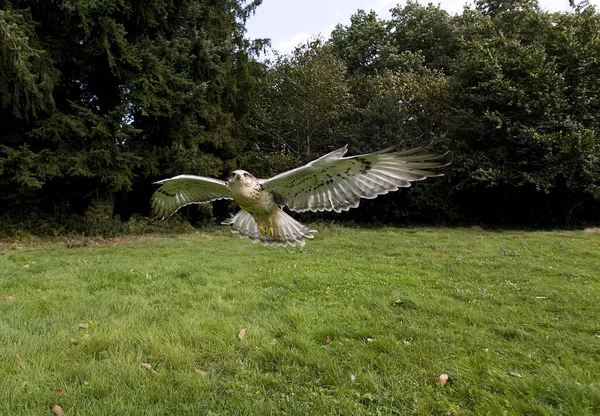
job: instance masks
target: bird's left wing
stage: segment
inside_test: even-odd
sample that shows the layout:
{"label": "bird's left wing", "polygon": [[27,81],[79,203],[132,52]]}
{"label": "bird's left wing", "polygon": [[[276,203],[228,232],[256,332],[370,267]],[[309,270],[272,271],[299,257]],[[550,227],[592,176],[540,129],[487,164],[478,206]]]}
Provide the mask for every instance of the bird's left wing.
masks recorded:
{"label": "bird's left wing", "polygon": [[231,191],[227,187],[225,182],[217,179],[206,177],[190,175],[180,175],[175,177],[156,182],[154,183],[163,185],[154,193],[152,200],[152,207],[154,212],[159,218],[164,219],[169,217],[180,208],[186,205],[207,203],[219,199],[232,199]]}
{"label": "bird's left wing", "polygon": [[343,157],[347,150],[345,146],[303,166],[275,176],[262,182],[263,189],[275,194],[278,200],[296,212],[311,211],[345,211],[358,206],[361,198],[373,199],[379,195],[398,190],[399,187],[409,187],[411,182],[422,180],[428,177],[443,175],[427,170],[448,165],[433,160],[441,157],[446,154],[416,154],[427,147],[417,148],[402,152],[386,151],[351,157]]}

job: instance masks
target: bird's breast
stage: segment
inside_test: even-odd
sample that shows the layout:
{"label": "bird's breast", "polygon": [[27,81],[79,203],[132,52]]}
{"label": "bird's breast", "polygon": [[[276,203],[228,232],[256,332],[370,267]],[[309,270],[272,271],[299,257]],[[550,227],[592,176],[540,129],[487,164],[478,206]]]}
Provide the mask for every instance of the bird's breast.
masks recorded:
{"label": "bird's breast", "polygon": [[258,183],[253,185],[237,187],[232,189],[233,199],[244,209],[250,212],[268,212],[272,209],[273,201],[272,195],[269,192],[263,191],[261,186]]}

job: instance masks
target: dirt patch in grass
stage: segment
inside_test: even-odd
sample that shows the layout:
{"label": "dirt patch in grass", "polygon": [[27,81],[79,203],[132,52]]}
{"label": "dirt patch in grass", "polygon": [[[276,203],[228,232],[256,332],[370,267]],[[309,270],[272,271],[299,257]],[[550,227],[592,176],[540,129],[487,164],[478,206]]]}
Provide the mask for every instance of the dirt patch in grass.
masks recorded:
{"label": "dirt patch in grass", "polygon": [[38,247],[50,244],[61,244],[68,248],[74,248],[85,247],[93,245],[117,245],[139,243],[154,241],[166,237],[162,234],[146,234],[144,235],[134,235],[105,238],[100,236],[92,237],[68,237],[46,238],[34,238],[29,241],[16,241],[6,240],[0,241],[0,251],[24,249],[22,248]]}

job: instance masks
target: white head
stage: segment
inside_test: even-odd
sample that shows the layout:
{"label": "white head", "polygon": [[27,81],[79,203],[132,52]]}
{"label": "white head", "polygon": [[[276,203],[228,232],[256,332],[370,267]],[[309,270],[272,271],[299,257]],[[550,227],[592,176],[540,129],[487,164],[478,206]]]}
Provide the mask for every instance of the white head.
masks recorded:
{"label": "white head", "polygon": [[229,176],[226,182],[228,186],[235,185],[239,186],[243,184],[247,186],[251,186],[256,180],[253,175],[246,171],[242,170],[234,170]]}

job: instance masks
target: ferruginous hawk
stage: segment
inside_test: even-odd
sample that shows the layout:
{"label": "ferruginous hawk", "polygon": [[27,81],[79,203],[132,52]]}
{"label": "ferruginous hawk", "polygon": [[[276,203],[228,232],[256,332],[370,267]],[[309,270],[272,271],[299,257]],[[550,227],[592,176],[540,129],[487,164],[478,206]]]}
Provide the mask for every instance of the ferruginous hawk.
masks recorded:
{"label": "ferruginous hawk", "polygon": [[230,225],[233,232],[265,245],[304,245],[304,238],[312,238],[315,231],[300,223],[283,211],[283,205],[296,212],[313,211],[345,211],[358,206],[361,198],[372,199],[402,187],[409,187],[412,182],[443,175],[429,170],[447,165],[436,160],[446,154],[417,154],[427,147],[422,147],[400,152],[389,149],[374,153],[350,157],[343,157],[347,150],[345,146],[298,168],[277,175],[269,179],[258,179],[246,171],[236,170],[231,173],[226,181],[202,176],[182,175],[156,182],[161,185],[152,198],[153,211],[162,219],[168,218],[181,207],[191,204],[201,204],[221,199],[233,199],[242,209],[224,224]]}

